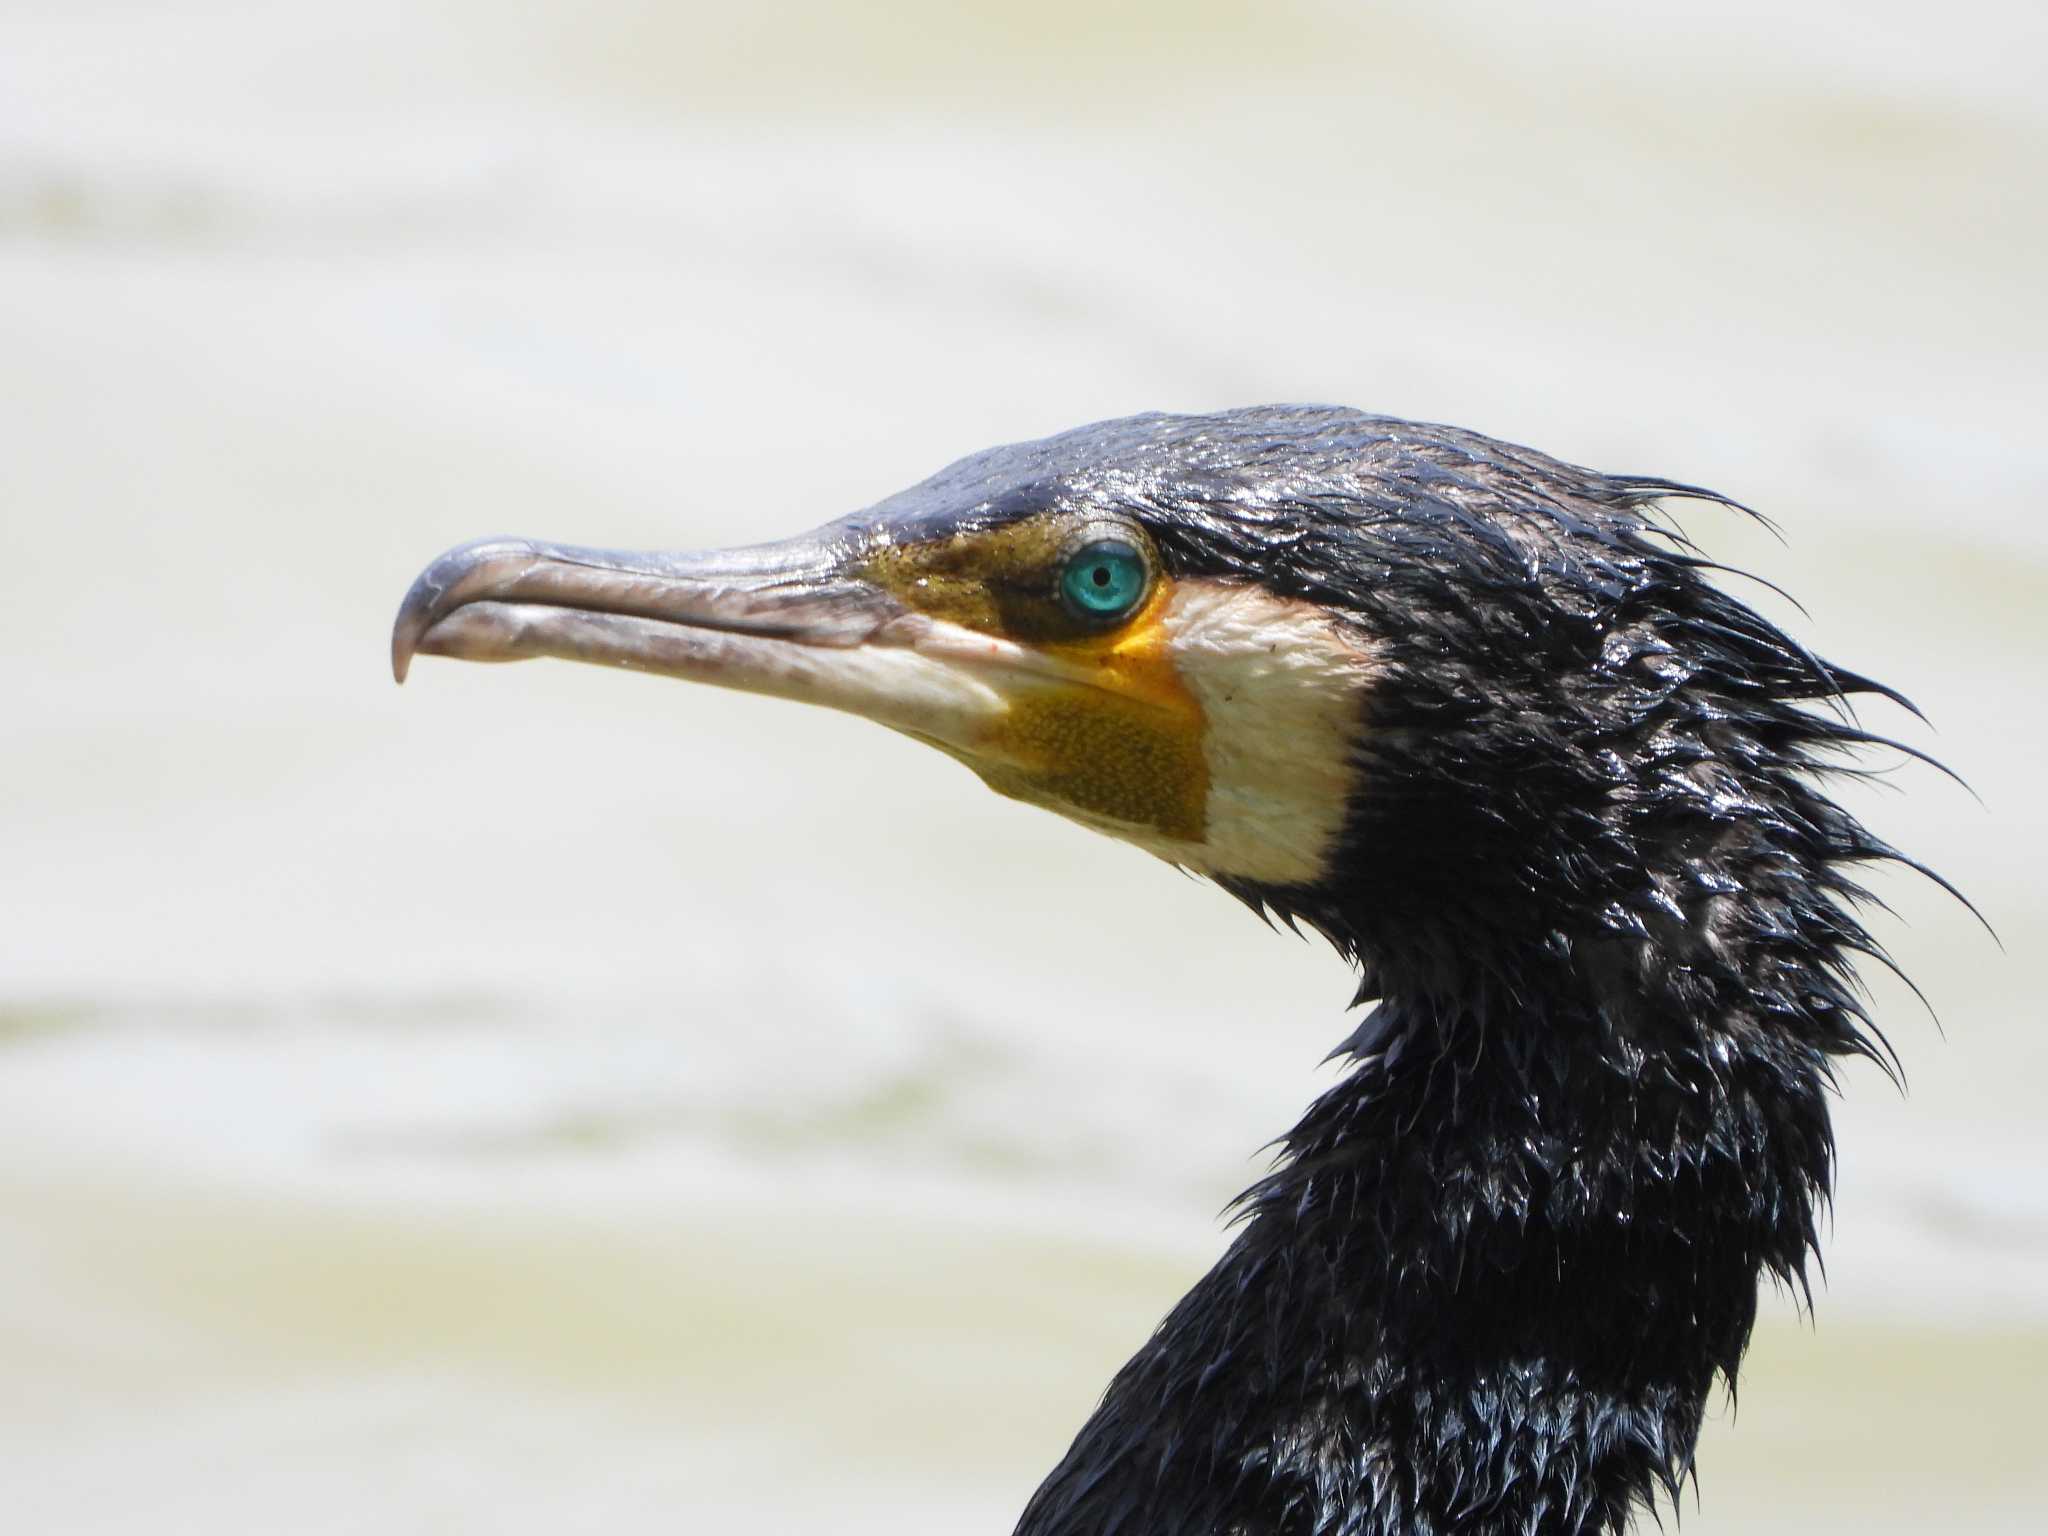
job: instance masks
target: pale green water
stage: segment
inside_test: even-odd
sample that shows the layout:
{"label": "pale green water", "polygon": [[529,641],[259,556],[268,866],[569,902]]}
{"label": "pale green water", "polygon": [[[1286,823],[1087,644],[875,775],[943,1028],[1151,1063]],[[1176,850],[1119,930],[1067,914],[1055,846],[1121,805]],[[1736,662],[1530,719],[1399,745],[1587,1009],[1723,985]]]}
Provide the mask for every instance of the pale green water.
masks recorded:
{"label": "pale green water", "polygon": [[1944,1040],[1893,983],[1872,981],[1914,1091],[1847,1077],[1841,1195],[1817,1331],[1764,1329],[1735,1426],[1716,1425],[1687,1530],[2031,1529],[2042,1496],[2036,1387],[2048,1356],[2048,1146],[2040,1126],[2043,582],[2042,22],[2028,5],[1675,10],[1295,7],[771,8],[36,4],[0,4],[0,615],[0,1479],[48,1531],[776,1528],[1004,1531],[1113,1368],[1220,1245],[1215,1213],[1314,1090],[1349,987],[1340,967],[1141,857],[989,796],[954,764],[855,722],[597,672],[422,665],[403,694],[383,670],[389,613],[417,565],[455,539],[498,530],[648,546],[759,539],[857,507],[971,448],[1128,410],[1312,397],[1464,422],[1591,462],[1717,484],[1772,513],[1789,543],[1704,511],[1690,525],[1709,547],[1797,592],[1818,645],[1920,698],[1937,729],[1876,717],[1964,771],[1985,805],[1917,769],[1867,801],[1874,822],[1967,888],[2002,932],[2003,955],[1945,898],[1899,878],[1886,938],[1941,1011]]}

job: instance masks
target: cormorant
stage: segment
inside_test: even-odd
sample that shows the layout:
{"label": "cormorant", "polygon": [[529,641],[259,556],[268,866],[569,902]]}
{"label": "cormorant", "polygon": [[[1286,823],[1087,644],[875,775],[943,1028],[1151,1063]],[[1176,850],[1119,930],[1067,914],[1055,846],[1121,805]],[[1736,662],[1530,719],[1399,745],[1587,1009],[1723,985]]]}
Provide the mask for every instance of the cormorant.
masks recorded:
{"label": "cormorant", "polygon": [[1602,474],[1468,431],[1328,408],[1288,406],[1122,419],[981,453],[807,537],[716,554],[627,553],[494,538],[445,553],[411,587],[392,637],[397,677],[417,652],[489,661],[561,656],[808,701],[862,714],[958,757],[999,793],[1047,807],[1209,878],[1265,916],[1318,931],[1361,972],[1356,1002],[1379,1005],[1340,1048],[1349,1069],[1286,1136],[1275,1169],[1244,1194],[1231,1246],[1126,1365],[1022,1515],[1018,1536],[1394,1536],[1614,1532],[1689,1475],[1709,1390],[1736,1377],[1765,1278],[1804,1291],[1834,1158],[1827,1097],[1839,1058],[1889,1056],[1858,1000],[1850,962],[1878,951],[1856,916],[1856,866],[1900,857],[1821,791],[1820,780],[1866,742],[1843,701],[1888,688],[1823,661],[1712,582],[1716,567],[1661,516],[1660,499],[1729,500],[1667,479]]}

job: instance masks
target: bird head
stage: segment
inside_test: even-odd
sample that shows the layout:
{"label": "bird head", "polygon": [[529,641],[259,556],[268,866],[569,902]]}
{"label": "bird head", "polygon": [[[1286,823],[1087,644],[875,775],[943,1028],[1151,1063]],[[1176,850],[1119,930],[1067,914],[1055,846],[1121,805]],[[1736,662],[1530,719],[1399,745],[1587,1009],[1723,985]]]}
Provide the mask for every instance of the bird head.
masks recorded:
{"label": "bird head", "polygon": [[[1291,536],[1246,499],[1279,491],[1273,472],[1233,479],[1225,443],[1188,418],[1148,417],[976,455],[871,509],[781,543],[702,554],[640,553],[491,538],[452,549],[423,573],[407,597],[394,633],[394,667],[402,679],[415,652],[484,660],[566,657],[791,698],[857,713],[931,744],[963,762],[1000,794],[1042,806],[1211,877],[1300,885],[1321,879],[1341,837],[1373,662],[1372,637],[1342,612],[1264,581],[1260,531],[1279,541]],[[1179,522],[1203,505],[1244,528],[1236,546],[1207,551],[1183,537]]]}
{"label": "bird head", "polygon": [[1705,582],[1699,561],[1645,509],[1659,494],[1703,494],[1659,480],[1608,477],[1467,432],[1322,407],[1266,407],[1201,416],[1144,415],[977,454],[868,509],[787,541],[710,553],[623,552],[501,537],[456,547],[424,570],[403,602],[392,641],[399,679],[416,653],[495,661],[558,656],[825,705],[867,717],[946,751],[1001,794],[1045,807],[1213,879],[1257,907],[1318,928],[1366,966],[1469,980],[1494,958],[1559,944],[1590,928],[1625,937],[1710,924],[1714,878],[1655,850],[1733,829],[1771,793],[1801,794],[1792,771],[1823,728],[1794,704],[1845,686],[1770,625]]}

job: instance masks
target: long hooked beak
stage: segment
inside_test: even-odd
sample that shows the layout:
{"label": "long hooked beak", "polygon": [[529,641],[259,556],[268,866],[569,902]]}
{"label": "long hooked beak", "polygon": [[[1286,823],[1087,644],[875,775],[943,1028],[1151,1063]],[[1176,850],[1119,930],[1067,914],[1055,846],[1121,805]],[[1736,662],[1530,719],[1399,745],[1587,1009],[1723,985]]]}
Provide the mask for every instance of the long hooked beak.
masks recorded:
{"label": "long hooked beak", "polygon": [[956,645],[938,643],[931,624],[855,573],[858,540],[833,526],[812,536],[726,551],[679,554],[579,548],[505,537],[476,541],[448,551],[420,573],[401,604],[392,635],[392,672],[403,683],[417,653],[494,662],[556,657],[648,672],[843,709],[946,745],[970,748],[1006,706],[986,669],[963,664]]}

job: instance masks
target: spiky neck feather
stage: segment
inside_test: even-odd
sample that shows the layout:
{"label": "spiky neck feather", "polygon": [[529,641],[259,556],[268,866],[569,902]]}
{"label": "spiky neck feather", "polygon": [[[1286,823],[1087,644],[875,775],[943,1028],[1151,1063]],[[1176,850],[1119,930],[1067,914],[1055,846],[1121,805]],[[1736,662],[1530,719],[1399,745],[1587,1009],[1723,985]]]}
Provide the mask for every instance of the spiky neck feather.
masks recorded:
{"label": "spiky neck feather", "polygon": [[[1829,903],[1788,906],[1770,887],[1798,878],[1761,860],[1712,880],[1719,937],[1679,946],[1631,934],[1558,932],[1460,993],[1392,992],[1349,1045],[1350,1068],[1288,1135],[1279,1168],[1245,1195],[1239,1238],[1125,1370],[1022,1520],[1021,1536],[1185,1531],[1261,1536],[1610,1533],[1685,1477],[1716,1376],[1733,1384],[1766,1275],[1802,1288],[1833,1161],[1826,1093],[1832,1056],[1862,1048]],[[1325,911],[1314,919],[1348,945],[1352,934]],[[1391,969],[1360,944],[1370,971]]]}
{"label": "spiky neck feather", "polygon": [[[1243,1198],[1244,1230],[1122,1373],[1019,1524],[1020,1536],[1209,1531],[1230,1536],[1609,1532],[1685,1478],[1715,1378],[1734,1383],[1765,1275],[1802,1289],[1833,1167],[1827,1096],[1835,1057],[1874,1055],[1848,963],[1874,947],[1854,916],[1853,865],[1894,855],[1815,787],[1832,754],[1870,739],[1830,705],[1876,685],[1826,666],[1705,580],[1700,560],[1654,541],[1636,507],[1658,488],[1575,474],[1600,569],[1559,572],[1544,523],[1502,531],[1484,598],[1424,585],[1446,562],[1387,562],[1394,579],[1355,604],[1385,655],[1342,862],[1314,887],[1227,886],[1260,909],[1318,928],[1359,965],[1379,1008],[1348,1046],[1352,1067],[1288,1136],[1281,1165]],[[1359,568],[1352,560],[1294,567],[1299,587]],[[1364,536],[1412,539],[1412,515]]]}
{"label": "spiky neck feather", "polygon": [[[1732,1380],[1755,1315],[1759,1274],[1800,1275],[1830,1157],[1822,1078],[1810,1063],[1737,1048],[1721,1059],[1659,1051],[1517,1053],[1499,1048],[1501,1021],[1420,1016],[1390,1007],[1392,1040],[1316,1104],[1288,1138],[1286,1163],[1245,1197],[1249,1221],[1231,1248],[1112,1384],[1101,1407],[1024,1515],[1020,1533],[1211,1532],[1239,1535],[1609,1532],[1685,1476],[1716,1373]],[[1514,1020],[1557,1029],[1598,1028],[1590,1019]]]}

